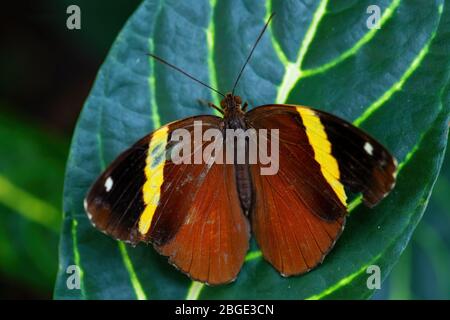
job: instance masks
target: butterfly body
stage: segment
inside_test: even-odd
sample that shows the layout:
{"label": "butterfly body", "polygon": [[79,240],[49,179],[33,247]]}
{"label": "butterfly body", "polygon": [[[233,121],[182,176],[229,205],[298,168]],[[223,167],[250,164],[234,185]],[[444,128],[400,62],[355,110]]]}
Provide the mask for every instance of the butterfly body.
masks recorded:
{"label": "butterfly body", "polygon": [[[221,106],[223,109],[223,129],[240,130],[246,131],[248,128],[245,117],[245,113],[242,109],[242,99],[238,96],[234,96],[229,92],[221,102]],[[239,164],[234,158],[234,165],[237,193],[238,191],[241,206],[246,216],[249,214],[254,198],[253,194],[254,194],[250,169],[248,163]],[[248,140],[245,143],[245,152],[248,153]],[[235,155],[239,152],[236,149],[237,145],[234,145],[234,153]],[[224,143],[226,144],[226,133],[222,132],[225,139]]]}

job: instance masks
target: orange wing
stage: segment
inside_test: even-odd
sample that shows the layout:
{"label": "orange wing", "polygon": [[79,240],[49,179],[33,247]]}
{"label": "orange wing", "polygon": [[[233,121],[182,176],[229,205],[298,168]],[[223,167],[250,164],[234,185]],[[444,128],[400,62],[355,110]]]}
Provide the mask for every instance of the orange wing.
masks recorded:
{"label": "orange wing", "polygon": [[[305,273],[317,266],[331,249],[342,231],[345,223],[345,216],[328,221],[313,214],[301,195],[301,187],[297,187],[281,168],[277,175],[261,177],[258,166],[252,166],[252,172],[256,195],[256,201],[252,217],[252,224],[253,232],[265,258],[284,276],[290,276]],[[282,160],[280,166],[284,167],[287,162]],[[299,194],[293,189],[299,189]]]}
{"label": "orange wing", "polygon": [[[221,118],[210,116],[200,116],[189,118],[164,126],[142,139],[116,159],[95,182],[88,195],[85,204],[87,213],[93,224],[106,234],[134,245],[140,242],[149,242],[162,254],[169,257],[170,262],[193,279],[215,285],[229,282],[235,279],[244,261],[248,249],[250,233],[248,221],[241,208],[237,192],[233,165],[218,164],[173,164],[170,154],[172,148],[190,143],[191,157],[201,154],[203,148],[195,149],[192,140],[186,140],[179,144],[172,142],[170,138],[175,129],[182,128],[192,133],[195,120],[203,120],[203,130],[210,128],[221,128]],[[206,142],[202,142],[201,147],[205,146]]]}
{"label": "orange wing", "polygon": [[[254,234],[264,256],[283,276],[288,276],[300,274],[307,272],[320,264],[331,249],[342,231],[345,223],[346,205],[346,196],[338,174],[333,166],[334,160],[323,146],[320,155],[316,154],[306,130],[300,113],[280,106],[280,108],[256,108],[248,113],[248,124],[256,129],[279,129],[279,171],[273,175],[260,175],[261,164],[252,165],[252,175],[255,191],[255,202],[252,218],[252,226]],[[317,137],[327,139],[321,132],[316,131]],[[271,147],[270,137],[267,144]]]}
{"label": "orange wing", "polygon": [[234,280],[242,267],[249,244],[250,230],[248,222],[242,211],[236,189],[233,165],[219,164],[213,164],[203,182],[194,196],[193,204],[188,212],[184,221],[173,238],[163,245],[155,247],[160,253],[169,257],[169,261],[182,271],[194,279],[212,285],[228,283]]}
{"label": "orange wing", "polygon": [[269,105],[256,108],[246,114],[247,125],[256,129],[279,129],[279,171],[274,175],[261,175],[260,171],[261,165],[252,165],[252,174],[256,198],[252,218],[253,231],[264,256],[282,275],[287,276],[305,273],[321,263],[340,235],[344,227],[347,210],[347,196],[344,186],[355,192],[362,192],[364,203],[370,206],[376,205],[393,187],[395,180],[396,161],[382,145],[365,133],[349,123],[330,114],[302,106],[276,105]]}

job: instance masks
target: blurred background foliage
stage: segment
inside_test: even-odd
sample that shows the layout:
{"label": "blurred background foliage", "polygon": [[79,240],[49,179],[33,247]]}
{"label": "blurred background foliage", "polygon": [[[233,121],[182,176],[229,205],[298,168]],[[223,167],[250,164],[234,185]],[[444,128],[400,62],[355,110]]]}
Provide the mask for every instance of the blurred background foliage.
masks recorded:
{"label": "blurred background foliage", "polygon": [[[0,299],[29,298],[45,299],[51,298],[57,267],[57,252],[64,171],[72,130],[98,70],[119,30],[140,2],[136,0],[107,1],[103,0],[48,0],[38,2],[34,1],[10,2],[0,12],[0,38],[2,42],[0,53],[0,266]],[[447,150],[447,156],[427,210],[412,239],[397,265],[374,298],[379,299],[450,299],[450,192],[450,154]],[[82,7],[82,29],[70,31],[66,27],[66,7],[73,3]]]}
{"label": "blurred background foliage", "polygon": [[[61,216],[62,192],[65,163],[70,144],[70,139],[76,120],[93,82],[98,69],[105,57],[111,44],[126,20],[141,1],[137,0],[104,1],[87,1],[48,0],[44,1],[25,1],[5,3],[0,11],[0,38],[2,42],[0,53],[0,247],[0,298],[24,298],[51,299],[58,262],[58,238]],[[66,25],[66,8],[73,3],[81,7],[82,30],[67,30]]]}

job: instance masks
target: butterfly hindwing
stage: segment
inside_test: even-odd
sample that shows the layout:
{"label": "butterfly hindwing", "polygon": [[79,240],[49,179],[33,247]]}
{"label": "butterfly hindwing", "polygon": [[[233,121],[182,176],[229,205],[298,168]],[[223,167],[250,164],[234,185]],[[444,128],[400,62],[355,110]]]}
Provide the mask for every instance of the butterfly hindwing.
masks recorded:
{"label": "butterfly hindwing", "polygon": [[229,164],[213,164],[194,197],[192,205],[187,212],[185,220],[174,237],[165,244],[156,247],[159,252],[169,257],[169,261],[174,264],[182,271],[190,275],[193,279],[213,285],[227,283],[233,281],[242,267],[249,244],[250,232],[249,224],[240,205],[237,191],[235,187],[235,179],[233,165]]}

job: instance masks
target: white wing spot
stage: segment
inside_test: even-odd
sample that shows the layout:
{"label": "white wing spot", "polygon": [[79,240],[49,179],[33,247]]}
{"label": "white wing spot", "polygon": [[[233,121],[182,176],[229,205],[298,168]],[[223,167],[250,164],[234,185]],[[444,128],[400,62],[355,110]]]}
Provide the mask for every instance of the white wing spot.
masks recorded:
{"label": "white wing spot", "polygon": [[367,141],[364,145],[364,149],[369,155],[373,155],[373,148],[372,144],[371,144],[368,142]]}
{"label": "white wing spot", "polygon": [[87,215],[89,219],[89,221],[90,219],[92,223],[95,227],[95,225],[92,221],[92,215],[88,210],[88,206],[87,199],[84,199],[84,208]]}
{"label": "white wing spot", "polygon": [[110,177],[109,176],[105,182],[105,186],[104,184],[106,191],[107,192],[108,192],[112,189],[113,185],[113,179]]}

